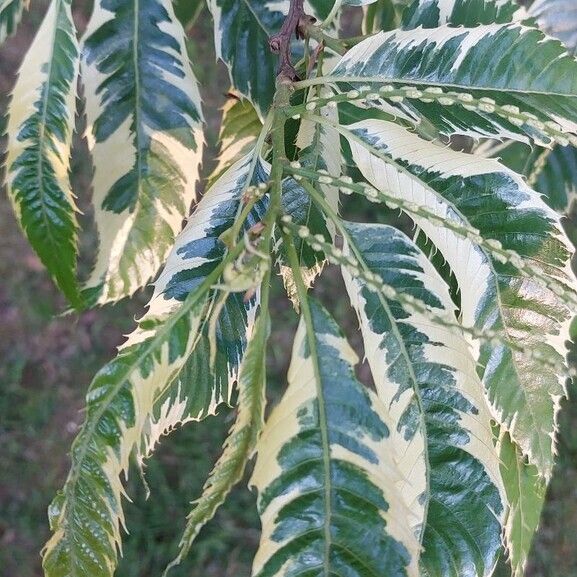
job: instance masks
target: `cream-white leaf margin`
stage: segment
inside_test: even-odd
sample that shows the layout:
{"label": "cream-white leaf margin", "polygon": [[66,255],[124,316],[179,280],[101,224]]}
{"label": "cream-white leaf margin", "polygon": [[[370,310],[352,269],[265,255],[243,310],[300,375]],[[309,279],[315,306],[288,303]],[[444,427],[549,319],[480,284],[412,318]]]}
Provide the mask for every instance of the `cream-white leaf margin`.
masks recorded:
{"label": "cream-white leaf margin", "polygon": [[0,45],[8,37],[14,33],[22,17],[23,11],[29,7],[30,0],[0,0]]}
{"label": "cream-white leaf margin", "polygon": [[[171,0],[157,0],[168,16],[168,21],[160,24],[160,32],[169,35],[178,45],[178,52],[166,47],[167,54],[178,62],[183,76],[166,71],[162,79],[186,93],[197,108],[199,120],[188,118],[188,128],[196,144],[196,150],[189,148],[167,131],[139,127],[139,110],[134,110],[122,125],[104,141],[98,143],[91,131],[92,124],[107,112],[102,86],[107,80],[107,76],[100,73],[94,64],[82,63],[82,76],[86,98],[87,136],[94,166],[93,187],[93,200],[99,245],[96,262],[85,287],[89,290],[102,286],[97,300],[98,304],[114,301],[130,295],[147,283],[163,265],[172,245],[169,238],[160,240],[156,236],[155,247],[142,239],[152,231],[162,227],[170,229],[173,241],[182,228],[182,223],[195,199],[204,142],[200,92],[188,56],[184,30],[175,15]],[[162,152],[172,163],[171,171],[178,172],[180,182],[174,182],[173,188],[182,187],[182,212],[164,201],[160,194],[175,194],[165,189],[156,191],[157,196],[146,200],[142,207],[143,185],[139,177],[136,207],[117,213],[101,208],[112,186],[143,161],[143,155]],[[103,0],[98,0],[83,39],[83,43],[103,25],[116,17],[114,13],[106,9]],[[138,134],[142,129],[151,140],[148,150],[138,150],[136,145],[141,138]],[[160,174],[167,169],[162,163],[167,161],[162,159],[152,168]],[[138,45],[134,53],[134,67],[138,66]],[[136,27],[132,41],[136,44],[140,41]],[[136,78],[137,101],[140,80]],[[135,10],[138,10],[138,0],[127,0],[135,3]],[[142,226],[151,230],[139,232]],[[144,221],[139,225],[139,217]]]}
{"label": "cream-white leaf margin", "polygon": [[[394,196],[425,207],[444,219],[464,220],[457,209],[438,195],[433,189],[403,167],[403,163],[433,171],[441,178],[463,177],[505,172],[528,197],[528,206],[534,206],[557,225],[557,234],[569,249],[569,244],[559,225],[559,217],[549,209],[537,194],[526,186],[520,177],[497,162],[453,151],[425,141],[397,125],[383,121],[363,121],[347,127],[343,134],[349,141],[355,163],[373,186]],[[513,366],[519,385],[517,396],[522,401],[515,409],[493,406],[495,418],[506,427],[532,462],[537,464],[542,475],[550,477],[559,399],[564,390],[565,375],[558,373],[556,391],[543,391],[537,395],[532,394],[534,375],[521,364]],[[460,237],[451,231],[432,223],[428,219],[413,215],[414,220],[444,256],[456,276],[461,291],[462,319],[464,327],[474,327],[478,311],[495,281],[495,273],[486,254],[471,239]],[[543,340],[561,354],[571,318],[567,318],[565,322],[556,327],[557,334],[542,334]],[[356,129],[366,130],[377,143],[377,147],[387,151],[387,157],[373,155],[349,132]],[[551,418],[549,422],[535,420],[534,408],[543,406]],[[572,278],[567,261],[565,271],[557,271],[564,282]],[[539,367],[539,362],[536,358],[532,363]],[[474,354],[478,356],[478,342]]]}
{"label": "cream-white leaf margin", "polygon": [[69,0],[52,0],[34,40],[21,65],[11,97],[7,130],[6,178],[8,195],[18,220],[34,249],[55,279],[59,287],[73,305],[77,306],[79,302],[76,274],[77,235],[76,204],[69,177],[70,161],[75,110],[76,86],[79,71],[78,44]]}
{"label": "cream-white leaf margin", "polygon": [[[300,495],[297,487],[293,487],[290,493],[277,496],[262,510],[262,497],[284,471],[279,460],[283,448],[298,436],[301,428],[308,428],[316,412],[315,405],[325,403],[323,389],[344,386],[351,382],[322,382],[318,365],[329,366],[333,355],[352,369],[358,362],[358,357],[346,340],[331,329],[328,314],[313,301],[302,305],[310,308],[314,320],[314,335],[303,315],[296,332],[288,375],[288,387],[283,397],[268,419],[257,446],[257,458],[250,485],[258,489],[262,528],[260,545],[253,563],[252,576],[260,575],[268,561],[295,538],[295,534],[274,535],[283,506]],[[366,480],[377,485],[388,503],[388,510],[378,512],[385,520],[387,533],[408,555],[408,563],[405,568],[407,577],[419,577],[418,562],[420,545],[406,522],[411,514],[398,485],[404,481],[395,461],[391,437],[369,438],[360,431],[349,431],[351,435],[359,434],[358,445],[366,445],[377,458],[372,462],[335,443],[331,444],[327,438],[329,454],[323,457],[324,461],[339,460],[363,470]],[[393,426],[386,407],[372,391],[365,391],[372,409],[390,431]],[[334,536],[330,530],[331,517],[329,513],[324,519],[325,529],[324,571],[330,574],[330,543]],[[321,480],[330,494],[333,470],[325,465],[325,474],[329,476]],[[321,416],[321,425],[329,429],[338,426],[333,420],[324,423]],[[331,356],[316,356],[320,347],[331,352]],[[299,528],[307,524],[315,526],[315,519],[307,519]],[[381,567],[388,567],[388,559],[381,559]],[[274,575],[285,575],[286,565]],[[345,378],[341,374],[332,374],[332,378]],[[311,557],[310,564],[316,560]]]}
{"label": "cream-white leaf margin", "polygon": [[[503,485],[491,427],[491,415],[476,368],[471,346],[464,334],[450,327],[454,319],[456,308],[449,294],[448,287],[430,262],[420,250],[411,256],[421,269],[413,269],[415,281],[425,287],[427,292],[439,299],[439,306],[432,307],[433,313],[447,318],[447,325],[443,325],[427,316],[423,311],[415,309],[400,322],[404,325],[411,326],[418,332],[427,336],[429,342],[423,346],[426,361],[440,366],[449,367],[455,380],[454,389],[476,408],[476,414],[459,411],[459,426],[470,433],[469,442],[460,447],[480,462],[505,502]],[[418,404],[423,411],[417,376],[412,372],[412,383],[405,383],[407,390],[399,391],[399,383],[391,380],[389,358],[404,358],[404,363],[414,371],[413,363],[398,325],[386,300],[380,296],[382,307],[391,324],[391,331],[400,349],[389,355],[383,348],[383,336],[372,329],[372,320],[367,316],[363,291],[369,287],[360,277],[353,277],[347,267],[342,266],[341,270],[350,300],[359,320],[365,353],[379,398],[388,411],[392,423],[399,424],[411,404]],[[430,475],[425,436],[427,432],[426,417],[424,413],[420,415],[420,427],[410,439],[403,428],[395,426],[391,429],[392,445],[396,462],[401,471],[403,480],[399,488],[411,512],[410,518],[415,534],[423,534],[422,528],[426,522],[426,510],[430,495],[429,479]],[[353,251],[349,243],[345,241],[343,253],[356,259],[359,255]]]}

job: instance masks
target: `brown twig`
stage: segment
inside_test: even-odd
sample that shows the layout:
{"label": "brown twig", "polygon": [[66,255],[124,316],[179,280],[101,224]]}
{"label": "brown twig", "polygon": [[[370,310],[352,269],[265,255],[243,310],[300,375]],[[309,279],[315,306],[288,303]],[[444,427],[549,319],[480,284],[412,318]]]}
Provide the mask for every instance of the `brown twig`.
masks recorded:
{"label": "brown twig", "polygon": [[294,32],[297,38],[302,38],[299,31],[299,25],[301,18],[305,17],[303,5],[304,0],[291,0],[289,11],[278,34],[270,37],[269,44],[272,51],[280,55],[280,60],[278,72],[278,77],[294,81],[299,80],[298,74],[291,62],[291,39]]}

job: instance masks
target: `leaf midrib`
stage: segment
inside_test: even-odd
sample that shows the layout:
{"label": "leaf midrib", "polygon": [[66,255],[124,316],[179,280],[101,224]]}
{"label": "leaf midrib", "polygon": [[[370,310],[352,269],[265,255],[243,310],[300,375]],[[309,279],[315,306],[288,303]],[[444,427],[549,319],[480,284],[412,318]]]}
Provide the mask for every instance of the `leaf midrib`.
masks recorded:
{"label": "leaf midrib", "polygon": [[[385,155],[351,131],[346,127],[319,116],[308,114],[306,117],[321,123],[325,123],[337,129],[345,138],[349,138],[358,143],[370,153],[386,163],[394,166],[396,170],[403,173],[411,180],[416,181],[434,196],[440,198],[441,202],[449,206],[462,221],[468,223],[469,221],[455,205],[441,195],[418,177],[399,164],[392,158]],[[502,312],[504,307],[502,299],[501,291],[498,280],[499,276],[496,272],[491,257],[482,246],[476,245],[483,254],[487,260],[487,265],[491,273],[491,276],[494,283],[496,299],[498,306],[499,315],[502,321],[504,334],[510,339],[508,325]],[[531,416],[531,420],[535,423],[537,431],[541,431],[538,426],[539,422],[531,408],[528,398],[526,387],[521,384],[525,381],[520,377],[522,373],[515,358],[514,351],[511,350],[511,360],[517,379],[520,384],[519,390],[522,391],[526,406],[529,410]],[[551,451],[544,450],[542,437],[545,435],[538,433],[538,444],[541,451],[540,455],[544,455]],[[509,432],[513,435],[508,426]],[[538,457],[537,462],[541,461]],[[513,416],[509,419],[512,420]]]}
{"label": "leaf midrib", "polygon": [[[387,301],[381,293],[372,293],[376,294],[383,309],[391,322],[391,328],[408,368],[412,386],[419,411],[419,415],[421,423],[421,430],[424,440],[423,447],[425,464],[426,486],[423,523],[427,524],[428,510],[429,504],[431,497],[431,493],[430,489],[431,485],[430,476],[431,467],[429,455],[429,440],[428,425],[426,417],[426,411],[422,397],[419,382],[414,371],[413,363],[399,329],[397,319],[393,314]],[[360,264],[367,270],[373,272],[371,268],[367,265],[359,250],[355,255]],[[418,541],[422,544],[425,531],[421,531]],[[351,246],[356,246],[349,237],[348,241],[351,243]],[[362,284],[356,279],[352,279],[353,283],[357,283]],[[368,290],[368,285],[361,285],[366,287]]]}
{"label": "leaf midrib", "polygon": [[[48,107],[50,99],[49,95],[52,91],[54,64],[54,57],[48,58],[48,68],[46,76],[46,93],[43,101],[38,124],[39,128],[38,141],[38,156],[36,164],[36,176],[38,184],[38,190],[41,200],[41,209],[42,221],[49,240],[50,244],[55,247],[59,245],[54,235],[51,221],[48,217],[46,209],[47,204],[45,199],[46,195],[46,188],[43,183],[47,177],[47,171],[44,171],[46,142]],[[58,23],[58,16],[65,0],[55,0],[56,4],[54,10],[55,20],[53,31],[51,44],[52,48],[51,54],[55,52],[56,39],[59,32]],[[56,175],[53,177],[58,184],[58,189],[62,191],[68,200],[68,195],[61,189]]]}
{"label": "leaf midrib", "polygon": [[245,5],[247,9],[252,15],[257,23],[264,33],[267,38],[269,37],[272,32],[267,29],[261,21],[259,17],[254,10],[248,0],[242,0],[242,1]]}
{"label": "leaf midrib", "polygon": [[[325,484],[324,497],[324,509],[325,513],[323,521],[324,548],[323,573],[325,577],[329,577],[331,571],[329,564],[331,536],[330,523],[332,511],[332,502],[331,498],[332,492],[331,464],[330,443],[328,437],[328,422],[318,356],[315,328],[306,288],[300,270],[300,264],[294,244],[288,235],[284,234],[283,239],[287,244],[287,249],[290,265],[293,270],[298,295],[301,302],[302,318],[305,324],[305,338],[309,346],[309,355],[313,370],[318,407],[323,461],[323,471]],[[307,358],[303,350],[302,359],[306,364]]]}
{"label": "leaf midrib", "polygon": [[325,483],[324,500],[325,509],[324,528],[324,554],[323,571],[326,577],[328,577],[330,572],[329,560],[330,556],[331,539],[332,495],[331,460],[330,445],[328,437],[328,422],[320,370],[315,332],[310,309],[308,302],[302,304],[307,332],[307,339],[309,343],[311,360],[315,377],[315,385],[317,394],[319,415],[319,424],[321,431],[321,439],[323,454],[323,470]]}
{"label": "leaf midrib", "polygon": [[[134,72],[134,141],[135,164],[134,168],[137,178],[135,206],[132,210],[137,220],[143,194],[143,159],[145,147],[143,140],[144,128],[141,121],[141,104],[140,60],[140,0],[133,0],[134,12],[133,16],[132,61],[132,65]],[[130,275],[125,275],[134,268],[135,262],[131,261],[123,275],[117,281],[132,293],[131,282]],[[102,283],[106,286],[109,293],[113,289],[112,284],[114,280],[114,271],[109,264],[106,268]],[[123,250],[118,253],[118,266],[120,271],[120,264],[125,258],[125,252],[127,245],[134,243],[131,226],[131,231],[125,238],[123,244]],[[114,13],[114,19],[118,15]],[[104,110],[101,114],[107,114]]]}
{"label": "leaf midrib", "polygon": [[[107,396],[110,401],[102,403],[86,431],[86,436],[89,440],[93,435],[100,418],[112,403],[117,394],[124,386],[127,380],[132,373],[139,369],[141,362],[147,357],[167,339],[172,328],[180,319],[191,311],[221,274],[226,258],[221,262],[199,287],[182,305],[180,310],[161,325],[157,333],[150,340],[130,365],[123,370],[117,384]],[[74,525],[74,515],[70,519],[71,511],[70,502],[76,501],[76,485],[81,471],[81,467],[90,446],[90,442],[85,442],[79,455],[75,460],[77,466],[72,466],[70,477],[65,484],[71,486],[70,495],[66,500],[66,505],[63,523],[64,527],[63,538],[67,543],[70,551],[76,551],[75,542],[67,528]],[[71,564],[74,570],[71,577],[79,575],[76,571],[77,560],[75,555],[71,554]],[[83,426],[80,435],[84,432]]]}

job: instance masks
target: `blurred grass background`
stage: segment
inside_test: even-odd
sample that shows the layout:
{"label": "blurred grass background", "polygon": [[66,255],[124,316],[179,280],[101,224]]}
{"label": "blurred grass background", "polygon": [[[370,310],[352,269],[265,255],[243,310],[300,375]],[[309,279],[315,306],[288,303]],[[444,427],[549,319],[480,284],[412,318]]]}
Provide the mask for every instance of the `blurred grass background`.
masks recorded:
{"label": "blurred grass background", "polygon": [[[82,420],[83,399],[92,375],[112,356],[146,303],[146,290],[131,301],[78,315],[59,316],[65,305],[17,227],[4,190],[0,198],[0,577],[41,577],[40,550],[48,535],[46,509],[56,490],[63,484],[69,465],[68,451]],[[157,454],[147,465],[147,479],[152,496],[145,501],[143,484],[136,474],[128,480],[127,522],[129,530],[117,575],[124,577],[159,577],[166,564],[173,558],[191,500],[198,496],[231,422],[231,413],[225,409],[216,417],[176,432],[162,443]],[[577,525],[577,428],[577,405],[566,401],[561,414],[561,436],[559,461],[549,493],[540,531],[534,546],[528,575],[532,577],[577,577],[577,552],[574,536]],[[172,572],[173,577],[247,577],[260,534],[254,496],[243,484],[239,487],[201,534],[188,559]],[[205,172],[209,172],[216,149],[220,107],[224,102],[228,82],[223,65],[216,66],[209,20],[205,13],[191,30],[191,54],[203,92],[208,128],[208,145]],[[273,334],[270,345],[269,385],[273,398],[282,390],[296,318],[277,284],[273,292]],[[47,0],[40,0],[25,17],[18,34],[0,48],[0,108],[4,111],[18,66],[46,9]],[[78,150],[73,159],[74,184],[89,224],[90,167],[81,138],[77,138]],[[342,312],[347,303],[335,300],[337,277],[329,269],[331,307],[350,328],[353,343],[359,339],[351,317]],[[75,15],[80,30],[85,25],[91,2],[80,3]]]}

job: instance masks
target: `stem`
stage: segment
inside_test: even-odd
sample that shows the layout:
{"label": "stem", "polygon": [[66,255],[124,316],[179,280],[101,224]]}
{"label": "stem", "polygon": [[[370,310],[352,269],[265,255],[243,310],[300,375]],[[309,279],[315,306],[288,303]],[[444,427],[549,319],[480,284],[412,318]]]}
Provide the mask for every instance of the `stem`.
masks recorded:
{"label": "stem", "polygon": [[[389,304],[382,295],[377,294],[380,303],[391,322],[391,329],[400,344],[402,342],[402,354],[406,358],[413,390],[415,395],[415,400],[418,407],[423,434],[426,440],[424,447],[424,456],[427,464],[426,471],[427,496],[429,495],[430,479],[430,470],[428,425],[425,418],[425,408],[421,390],[415,373],[412,367],[411,360],[398,326]],[[300,182],[317,206],[330,218],[362,268],[366,272],[372,272],[359,249],[337,213],[311,183],[304,181]],[[424,507],[424,518],[427,519],[429,504],[428,497]],[[294,267],[291,262],[296,285],[298,290],[297,274]],[[299,291],[298,295],[300,303],[304,302]],[[305,307],[300,305],[305,315]],[[287,250],[290,260],[290,251]],[[306,291],[303,296],[306,300]],[[293,246],[291,251],[295,252]],[[423,537],[421,532],[421,542]],[[299,281],[303,282],[301,277]],[[300,276],[300,269],[298,275]]]}
{"label": "stem", "polygon": [[290,0],[290,8],[279,33],[270,37],[269,44],[271,51],[280,55],[280,59],[277,80],[286,79],[292,82],[298,81],[299,77],[291,61],[291,41],[293,33],[299,38],[311,38],[315,40],[321,45],[325,45],[338,54],[343,56],[347,50],[347,45],[338,39],[326,34],[322,28],[327,25],[333,20],[341,5],[342,0],[336,0],[330,13],[323,23],[319,26],[315,26],[316,19],[305,14],[303,4],[305,0]]}
{"label": "stem", "polygon": [[291,0],[288,14],[284,21],[279,33],[270,37],[269,42],[270,49],[275,53],[280,54],[280,61],[277,79],[285,78],[291,81],[299,80],[297,72],[291,62],[291,39],[294,32],[297,36],[297,38],[301,37],[299,30],[299,23],[304,15],[303,0]]}
{"label": "stem", "polygon": [[324,527],[324,558],[325,570],[324,574],[329,574],[326,565],[328,559],[332,539],[330,531],[332,512],[332,485],[330,455],[330,441],[328,435],[328,427],[324,394],[322,387],[316,340],[312,315],[309,305],[307,291],[300,269],[300,265],[295,247],[289,235],[283,231],[283,243],[285,244],[297,291],[298,298],[301,305],[301,312],[306,328],[306,336],[309,347],[309,353],[314,372],[317,395],[320,433],[322,446],[325,487],[324,488],[324,508],[325,512]]}
{"label": "stem", "polygon": [[272,137],[272,162],[270,178],[271,182],[271,189],[269,210],[265,218],[265,225],[272,230],[272,228],[281,210],[283,166],[288,162],[285,149],[285,125],[287,118],[285,112],[289,105],[292,86],[291,82],[284,77],[279,75],[277,83],[277,91],[273,103],[274,117],[271,131]]}
{"label": "stem", "polygon": [[313,20],[306,16],[301,19],[299,26],[299,30],[302,35],[313,39],[320,43],[322,43],[341,56],[347,52],[347,48],[344,42],[325,33],[320,26],[315,25]]}

